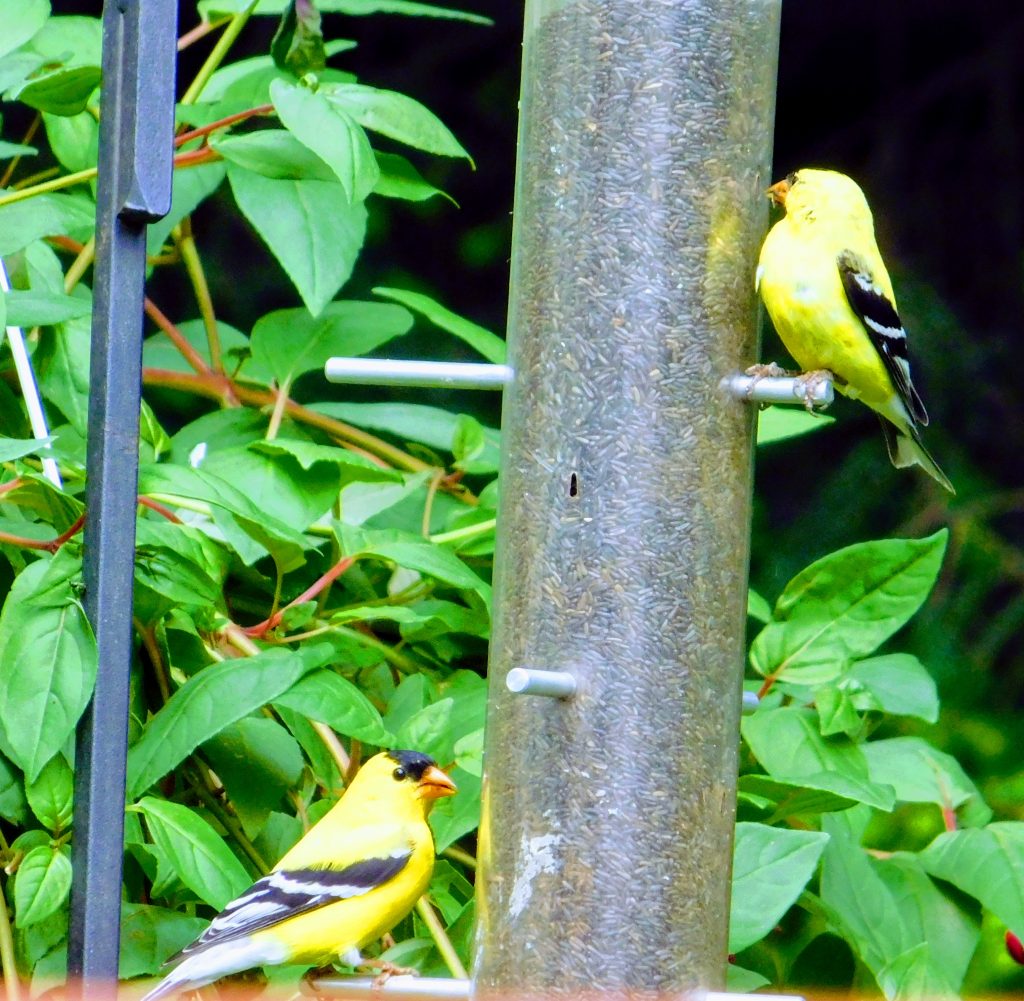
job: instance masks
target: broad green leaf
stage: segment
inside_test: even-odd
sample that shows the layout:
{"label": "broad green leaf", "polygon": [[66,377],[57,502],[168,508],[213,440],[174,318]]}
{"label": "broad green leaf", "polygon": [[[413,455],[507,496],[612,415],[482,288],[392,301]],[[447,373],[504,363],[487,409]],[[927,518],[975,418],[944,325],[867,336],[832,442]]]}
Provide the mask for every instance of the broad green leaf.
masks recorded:
{"label": "broad green leaf", "polygon": [[907,736],[867,742],[862,747],[872,780],[876,782],[891,785],[895,790],[897,800],[903,802],[933,803],[941,809],[955,810],[972,799],[983,812],[980,822],[984,823],[991,815],[991,811],[984,807],[980,792],[953,757],[936,749],[921,738]]}
{"label": "broad green leaf", "polygon": [[818,713],[820,732],[825,736],[843,733],[856,736],[862,728],[862,721],[849,694],[845,690],[834,684],[825,684],[815,688],[815,705]]}
{"label": "broad green leaf", "polygon": [[220,186],[226,174],[226,166],[222,163],[211,163],[174,171],[172,185],[172,203],[170,213],[149,226],[147,232],[147,253],[153,257],[160,253],[172,230],[185,216],[189,215]]}
{"label": "broad green leaf", "polygon": [[743,968],[731,962],[727,965],[726,974],[726,990],[731,994],[744,995],[751,994],[759,988],[767,985],[772,982],[759,973]]}
{"label": "broad green leaf", "polygon": [[391,742],[391,735],[385,727],[377,710],[357,687],[332,670],[318,670],[308,674],[275,699],[275,705],[284,705],[312,719],[326,724],[339,733],[375,746],[388,746]]}
{"label": "broad green leaf", "polygon": [[93,228],[95,207],[90,199],[57,193],[39,195],[31,199],[0,206],[0,256],[8,256],[45,236],[64,235],[87,238]]}
{"label": "broad green leaf", "polygon": [[372,290],[375,295],[397,302],[422,315],[434,325],[469,345],[489,362],[496,364],[504,364],[506,360],[506,346],[503,340],[485,328],[456,314],[425,294],[397,288],[377,287]]}
{"label": "broad green leaf", "polygon": [[230,724],[275,700],[307,672],[319,666],[316,658],[330,654],[330,648],[319,645],[304,648],[301,654],[279,649],[271,649],[254,656],[227,661],[205,668],[186,682],[147,724],[141,738],[130,749],[128,757],[128,781],[129,799],[138,796],[178,764],[198,746],[214,736]]}
{"label": "broad green leaf", "polygon": [[300,7],[297,3],[291,3],[285,10],[271,44],[271,52],[275,65],[290,72],[300,78],[309,73],[316,73],[325,69],[326,55],[319,12],[313,4],[304,4]]}
{"label": "broad green leaf", "polygon": [[53,437],[41,439],[19,439],[0,437],[0,462],[10,462],[27,455],[39,455],[48,451],[48,446]]}
{"label": "broad green leaf", "polygon": [[142,466],[139,473],[139,493],[163,496],[170,495],[204,501],[229,513],[248,536],[273,555],[280,568],[286,571],[302,564],[303,551],[313,545],[303,535],[258,506],[249,495],[226,480],[206,470],[162,463]]}
{"label": "broad green leaf", "polygon": [[45,399],[58,408],[75,431],[85,437],[88,430],[88,400],[90,361],[91,321],[88,316],[67,321],[52,329],[43,331],[35,358],[40,388]]}
{"label": "broad green leaf", "polygon": [[362,525],[384,512],[392,508],[418,493],[425,493],[426,488],[433,476],[432,471],[426,470],[420,473],[403,475],[400,482],[389,484],[354,484],[347,488],[342,496],[342,519],[345,524],[356,526]]}
{"label": "broad green leaf", "polygon": [[14,582],[0,617],[0,718],[13,760],[24,770],[27,782],[34,782],[43,767],[64,744],[73,731],[91,696],[97,669],[97,654],[94,636],[83,611],[74,595],[71,578],[79,572],[81,564],[60,562],[32,564]]}
{"label": "broad green leaf", "polygon": [[219,910],[249,887],[253,881],[236,857],[208,823],[187,806],[152,797],[144,797],[137,804],[144,816],[153,840],[169,861],[183,884],[201,900]]}
{"label": "broad green leaf", "polygon": [[830,836],[822,857],[821,900],[827,910],[830,922],[876,977],[882,969],[909,949],[919,945],[921,940],[914,922],[907,924],[886,883],[878,873],[861,847],[847,814],[830,814],[822,819],[823,830]]}
{"label": "broad green leaf", "polygon": [[766,599],[752,588],[748,588],[747,615],[759,622],[766,623],[771,619],[771,608]]}
{"label": "broad green leaf", "polygon": [[[899,855],[891,858],[871,861],[871,865],[886,885],[901,915],[904,924],[925,947],[925,966],[956,991],[962,983],[979,940],[978,922],[932,882],[915,857]],[[886,975],[884,969],[879,974],[879,983],[883,982]]]}
{"label": "broad green leaf", "polygon": [[885,996],[893,1001],[938,1001],[943,998],[953,1001],[958,998],[957,990],[935,967],[929,942],[921,942],[884,965],[876,974],[876,979]]}
{"label": "broad green leaf", "polygon": [[336,180],[334,173],[322,158],[298,140],[292,133],[285,129],[264,129],[259,131],[238,135],[228,135],[216,138],[211,144],[225,159],[243,169],[269,178],[298,180],[309,179],[331,182]]}
{"label": "broad green leaf", "polygon": [[25,791],[28,803],[37,819],[52,833],[60,835],[69,825],[72,817],[74,776],[70,766],[62,754],[58,753],[45,765],[34,782],[27,783]]}
{"label": "broad green leaf", "polygon": [[482,778],[484,739],[484,729],[481,727],[473,731],[456,741],[454,745],[454,752],[456,764],[465,771]]}
{"label": "broad green leaf", "polygon": [[5,0],[0,6],[0,14],[3,20],[4,29],[0,39],[0,56],[14,51],[30,40],[46,22],[50,15],[50,0]]}
{"label": "broad green leaf", "polygon": [[919,857],[922,867],[931,875],[950,883],[979,901],[1007,927],[1013,929],[1024,929],[1024,823],[1004,821],[990,824],[982,829],[966,829],[940,834]]}
{"label": "broad green leaf", "polygon": [[736,954],[763,938],[774,927],[795,901],[813,875],[829,835],[820,832],[789,830],[742,822],[736,824],[728,950]]}
{"label": "broad green leaf", "polygon": [[86,66],[63,67],[41,75],[37,75],[10,89],[5,95],[6,99],[19,101],[39,111],[61,116],[75,116],[84,111],[93,92],[99,85],[101,77],[100,66]]}
{"label": "broad green leaf", "polygon": [[891,787],[871,781],[867,763],[861,747],[844,737],[822,737],[813,712],[794,707],[761,710],[743,719],[741,725],[742,734],[757,759],[772,778],[793,782],[811,788],[826,791],[885,810],[890,810],[896,798]]}
{"label": "broad green leaf", "polygon": [[451,199],[445,192],[426,181],[408,160],[399,155],[375,151],[380,174],[372,193],[380,196],[411,201],[424,201],[436,195]]}
{"label": "broad green leaf", "polygon": [[456,556],[443,548],[404,532],[389,530],[366,531],[334,522],[343,551],[349,555],[370,556],[392,561],[400,566],[420,572],[456,587],[474,591],[489,604],[492,589]]}
{"label": "broad green leaf", "polygon": [[302,440],[277,437],[273,440],[254,440],[250,446],[251,451],[273,455],[285,455],[294,459],[302,469],[308,471],[321,463],[338,468],[342,489],[352,482],[401,482],[401,475],[398,471],[382,467],[359,454],[337,447]]}
{"label": "broad green leaf", "polygon": [[306,179],[301,181],[270,179],[229,164],[228,177],[238,207],[260,235],[292,281],[309,311],[315,316],[329,303],[351,274],[364,240],[367,216],[363,203],[351,204],[340,183]]}
{"label": "broad green leaf", "polygon": [[226,554],[214,542],[197,530],[185,526],[147,520],[139,522],[135,561],[135,595],[134,614],[143,624],[151,624],[174,608],[210,608],[220,604],[222,596],[222,580],[226,567]]}
{"label": "broad green leaf", "polygon": [[399,306],[378,303],[341,300],[329,303],[314,317],[305,309],[278,310],[261,317],[254,326],[251,341],[253,360],[270,370],[280,385],[290,385],[301,373],[322,370],[327,359],[333,356],[360,356],[408,332],[412,325],[412,318],[408,311]]}
{"label": "broad green leaf", "polygon": [[[226,365],[233,368],[243,365],[246,377],[269,384],[270,380],[269,374],[252,372],[248,363],[250,353],[248,336],[229,324],[217,322],[217,330],[221,345],[222,357]],[[156,332],[153,336],[146,338],[143,344],[143,363],[145,367],[190,373],[195,371],[176,346],[161,332]],[[210,364],[209,342],[205,326],[201,319],[178,322],[177,327],[183,337],[206,363]],[[233,408],[227,411],[213,411],[196,420],[215,420],[215,414],[231,414],[242,409],[242,414],[235,413],[233,417],[221,417],[227,420],[255,420],[249,408]],[[265,431],[268,419],[264,417],[260,423],[261,431],[260,438]]]}
{"label": "broad green leaf", "polygon": [[204,919],[156,906],[126,902],[121,907],[119,977],[123,979],[159,973],[165,961],[200,935],[209,923]]}
{"label": "broad green leaf", "polygon": [[257,836],[273,809],[280,806],[282,798],[299,784],[304,761],[300,747],[287,730],[274,720],[263,717],[245,717],[227,727],[203,746],[204,753],[209,759],[243,825],[246,834],[251,838]]}
{"label": "broad green leaf", "polygon": [[776,603],[772,619],[753,641],[750,661],[758,673],[806,685],[833,680],[853,661],[867,656],[908,621],[925,600],[939,572],[948,534],[945,529],[926,539],[895,539],[856,544],[821,558],[791,580]]}
{"label": "broad green leaf", "polygon": [[792,407],[773,406],[759,412],[757,422],[757,445],[765,445],[799,436],[828,426],[834,423],[834,418],[816,412],[810,413],[803,409]]}
{"label": "broad green leaf", "polygon": [[846,676],[855,705],[861,709],[878,709],[889,714],[914,716],[931,723],[938,721],[939,704],[935,680],[916,657],[908,654],[889,654],[854,663]]}
{"label": "broad green leaf", "polygon": [[55,848],[48,845],[40,845],[29,850],[19,864],[14,884],[15,926],[22,928],[42,921],[62,907],[70,892],[72,871],[67,847]]}
{"label": "broad green leaf", "polygon": [[854,784],[851,791],[856,788],[858,795],[843,796],[836,792],[804,786],[800,780],[782,780],[758,774],[748,774],[739,777],[739,793],[750,801],[757,801],[759,807],[773,810],[766,823],[774,824],[791,817],[815,817],[820,814],[845,810],[857,805],[860,800],[859,791],[864,783]]}
{"label": "broad green leaf", "polygon": [[68,171],[75,172],[95,166],[97,162],[99,127],[97,120],[86,111],[73,116],[64,116],[47,114],[43,115],[46,132],[52,151],[60,162]]}
{"label": "broad green leaf", "polygon": [[0,141],[0,159],[9,159],[15,157],[33,156],[38,154],[38,150],[34,147],[24,145],[5,141]]}
{"label": "broad green leaf", "polygon": [[351,115],[330,101],[326,95],[279,79],[270,84],[271,99],[283,125],[330,167],[341,184],[350,203],[362,202],[371,192],[379,176],[376,159],[363,129]]}
{"label": "broad green leaf", "polygon": [[92,307],[91,301],[80,296],[64,295],[50,292],[31,290],[25,291],[13,290],[5,293],[7,315],[6,324],[14,326],[27,327],[50,325],[90,315]]}
{"label": "broad green leaf", "polygon": [[414,748],[430,755],[439,762],[451,761],[454,756],[454,743],[451,731],[454,702],[451,698],[443,698],[438,701],[426,706],[407,720],[395,733],[396,746]]}
{"label": "broad green leaf", "polygon": [[456,795],[444,799],[437,803],[430,813],[429,822],[434,834],[437,851],[441,851],[460,838],[475,830],[480,822],[480,812],[481,778],[456,766],[450,774],[460,790]]}
{"label": "broad green leaf", "polygon": [[22,776],[11,762],[4,756],[0,754],[0,817],[22,828],[28,820],[27,802],[24,791],[24,784]]}
{"label": "broad green leaf", "polygon": [[451,450],[455,459],[454,467],[467,471],[484,451],[487,443],[485,428],[474,418],[468,415],[460,415],[456,427],[451,446]]}
{"label": "broad green leaf", "polygon": [[[452,451],[460,420],[460,415],[428,405],[411,403],[365,403],[325,402],[313,404],[311,409],[361,427],[389,434],[403,441],[415,441],[439,450]],[[485,444],[481,453],[467,464],[467,471],[478,474],[497,470],[500,457],[500,432],[495,428],[479,425],[483,433]]]}
{"label": "broad green leaf", "polygon": [[471,159],[468,154],[447,127],[421,103],[401,93],[379,89],[356,83],[323,86],[321,93],[337,108],[341,108],[362,126],[403,144],[438,155]]}

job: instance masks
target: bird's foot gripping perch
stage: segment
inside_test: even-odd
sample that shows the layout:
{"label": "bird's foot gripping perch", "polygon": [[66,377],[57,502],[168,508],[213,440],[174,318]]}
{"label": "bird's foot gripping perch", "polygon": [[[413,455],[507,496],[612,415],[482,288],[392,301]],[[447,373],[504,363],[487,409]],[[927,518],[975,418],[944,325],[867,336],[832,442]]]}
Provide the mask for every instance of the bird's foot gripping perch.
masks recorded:
{"label": "bird's foot gripping perch", "polygon": [[748,397],[752,395],[754,388],[759,380],[767,378],[777,378],[792,377],[800,373],[790,372],[784,369],[775,362],[771,362],[766,364],[757,364],[750,366],[745,370],[745,374],[753,378],[747,392]]}
{"label": "bird's foot gripping perch", "polygon": [[415,968],[402,966],[380,959],[364,959],[357,968],[378,971],[373,982],[374,988],[380,988],[393,976],[419,976],[419,971]]}
{"label": "bird's foot gripping perch", "polygon": [[817,388],[823,384],[835,381],[835,376],[830,370],[820,369],[799,374],[796,381],[803,386],[804,405],[808,412],[815,413],[815,404],[814,395]]}

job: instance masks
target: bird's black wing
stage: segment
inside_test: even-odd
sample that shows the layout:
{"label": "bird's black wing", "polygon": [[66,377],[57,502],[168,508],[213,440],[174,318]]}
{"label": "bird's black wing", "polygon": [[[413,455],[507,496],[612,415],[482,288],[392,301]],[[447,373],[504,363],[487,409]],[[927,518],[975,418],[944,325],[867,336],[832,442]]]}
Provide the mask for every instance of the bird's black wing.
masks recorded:
{"label": "bird's black wing", "polygon": [[314,868],[275,871],[259,880],[243,894],[230,902],[197,939],[166,962],[171,964],[210,947],[251,934],[274,925],[288,918],[346,899],[362,895],[394,878],[408,864],[412,851],[384,857],[361,860],[342,869]]}
{"label": "bird's black wing", "polygon": [[851,307],[863,323],[873,345],[880,355],[898,394],[913,421],[927,426],[928,416],[922,401],[911,381],[905,330],[894,305],[874,279],[870,271],[852,252],[845,251],[837,257],[837,264],[845,294]]}

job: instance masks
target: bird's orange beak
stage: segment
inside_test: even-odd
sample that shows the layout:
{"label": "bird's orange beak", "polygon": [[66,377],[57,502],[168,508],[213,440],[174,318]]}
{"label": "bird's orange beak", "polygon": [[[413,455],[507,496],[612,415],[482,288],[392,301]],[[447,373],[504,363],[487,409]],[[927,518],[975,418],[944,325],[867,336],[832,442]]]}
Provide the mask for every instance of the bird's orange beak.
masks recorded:
{"label": "bird's orange beak", "polygon": [[767,189],[766,193],[774,205],[784,207],[791,185],[787,180],[781,180]]}
{"label": "bird's orange beak", "polygon": [[430,800],[453,795],[458,791],[456,785],[451,778],[436,766],[430,766],[423,773],[418,785],[420,798]]}

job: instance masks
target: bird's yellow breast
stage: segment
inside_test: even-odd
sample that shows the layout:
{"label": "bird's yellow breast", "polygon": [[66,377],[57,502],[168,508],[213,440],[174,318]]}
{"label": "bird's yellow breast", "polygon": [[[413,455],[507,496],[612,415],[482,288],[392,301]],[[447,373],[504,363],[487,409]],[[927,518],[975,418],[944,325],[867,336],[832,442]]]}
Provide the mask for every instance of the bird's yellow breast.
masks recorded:
{"label": "bird's yellow breast", "polygon": [[838,377],[837,389],[877,409],[885,408],[894,395],[894,387],[879,355],[872,344],[863,323],[850,306],[842,285],[835,248],[796,234],[786,218],[772,228],[763,244],[759,265],[760,280],[759,289],[770,317],[783,343],[803,370],[829,369]]}

